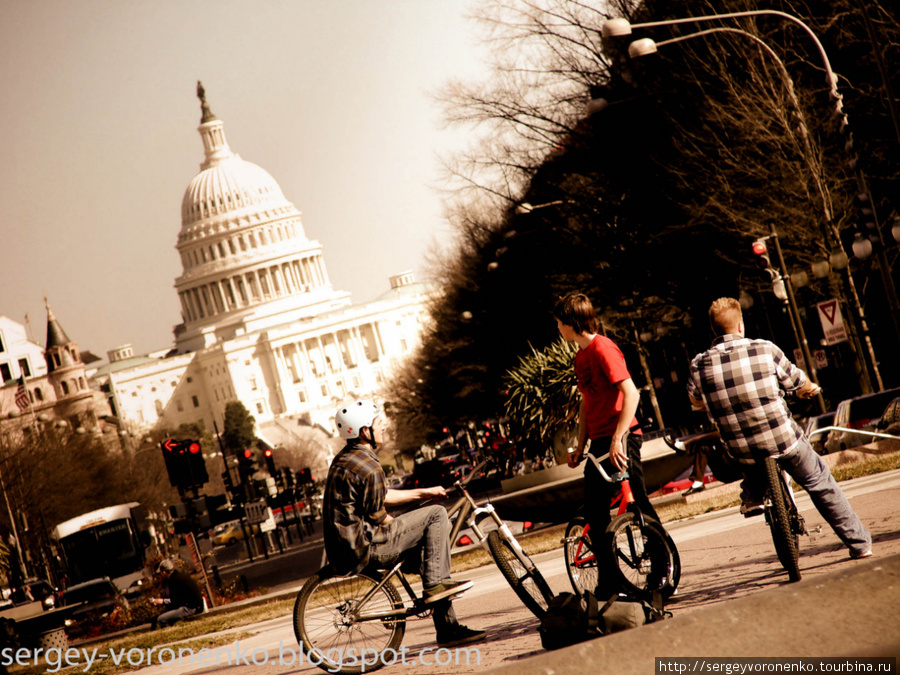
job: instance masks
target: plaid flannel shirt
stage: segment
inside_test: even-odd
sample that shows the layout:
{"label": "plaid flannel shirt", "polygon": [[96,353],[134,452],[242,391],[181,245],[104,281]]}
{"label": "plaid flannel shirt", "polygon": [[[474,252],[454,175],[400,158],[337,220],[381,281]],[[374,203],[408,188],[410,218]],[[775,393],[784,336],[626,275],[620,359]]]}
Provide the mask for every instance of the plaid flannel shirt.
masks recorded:
{"label": "plaid flannel shirt", "polygon": [[388,516],[383,504],[387,488],[385,476],[373,449],[366,444],[351,442],[334,459],[329,470],[323,499],[324,531],[324,543],[329,562],[339,574],[353,574],[359,572],[368,562],[369,547],[378,526]]}
{"label": "plaid flannel shirt", "polygon": [[802,431],[792,419],[784,399],[784,392],[799,389],[807,380],[802,370],[789,361],[777,346],[767,340],[749,339],[734,334],[717,337],[710,349],[696,356],[691,362],[688,392],[693,398],[704,401],[710,419],[718,429],[722,440],[734,458],[742,463],[751,463],[753,450],[762,450],[773,456],[781,456],[792,453],[802,436]]}

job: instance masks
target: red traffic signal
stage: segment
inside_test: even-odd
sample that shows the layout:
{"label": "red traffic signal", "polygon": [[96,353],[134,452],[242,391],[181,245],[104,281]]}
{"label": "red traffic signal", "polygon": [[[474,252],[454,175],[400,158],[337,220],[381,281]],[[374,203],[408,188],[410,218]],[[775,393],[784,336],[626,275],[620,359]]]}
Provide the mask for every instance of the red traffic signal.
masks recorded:
{"label": "red traffic signal", "polygon": [[273,453],[271,449],[267,448],[264,451],[264,455],[267,459],[268,458],[273,456]]}
{"label": "red traffic signal", "polygon": [[208,475],[200,442],[193,440],[177,440],[169,438],[161,443],[164,460],[171,485],[181,488],[189,488],[205,485],[208,481]]}
{"label": "red traffic signal", "polygon": [[772,269],[770,257],[766,243],[763,239],[760,239],[753,242],[752,249],[753,253],[757,256],[757,263],[760,268],[768,270]]}
{"label": "red traffic signal", "polygon": [[251,460],[253,459],[254,455],[252,450],[250,449],[245,449],[243,452],[244,459]]}

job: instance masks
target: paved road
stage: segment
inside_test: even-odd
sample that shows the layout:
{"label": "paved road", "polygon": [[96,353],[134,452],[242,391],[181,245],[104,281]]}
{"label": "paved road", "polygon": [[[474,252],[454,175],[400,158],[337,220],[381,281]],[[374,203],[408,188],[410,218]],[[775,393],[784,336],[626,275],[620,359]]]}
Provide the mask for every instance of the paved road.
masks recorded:
{"label": "paved road", "polygon": [[[788,579],[776,560],[768,529],[762,518],[744,519],[734,508],[669,524],[668,529],[679,546],[683,567],[682,586],[669,608],[677,616],[702,611],[740,597],[783,587]],[[469,673],[500,666],[514,666],[523,673],[530,672],[529,658],[544,653],[537,631],[538,621],[523,607],[492,565],[465,574],[476,582],[475,588],[455,603],[458,615],[465,624],[489,630],[489,640],[479,647],[480,663],[420,663],[450,656],[427,651],[435,646],[431,620],[409,621],[404,645],[408,648],[406,666],[396,665],[381,672],[391,673]],[[804,579],[832,574],[855,566],[876,565],[879,558],[900,552],[900,470],[845,482],[844,488],[858,513],[874,534],[876,557],[866,561],[853,561],[828,526],[816,531],[823,522],[806,497],[800,499],[800,507],[813,534],[801,540],[801,563]],[[288,662],[297,657],[290,616],[252,626],[257,635],[238,643],[243,659],[240,665],[227,665],[224,653],[219,653],[220,666],[188,665],[155,666],[141,671],[144,675],[211,672],[233,675],[240,673],[263,675],[323,672],[313,666]],[[534,558],[555,592],[570,590],[559,550]],[[860,609],[845,606],[830,607],[828,597],[822,597],[822,612],[834,612],[836,626],[840,626],[841,616],[848,611],[865,611],[864,604]],[[696,635],[698,653],[702,652],[703,635]],[[232,659],[238,650],[231,644]],[[264,665],[246,664],[254,659]],[[279,663],[280,650],[284,663]]]}

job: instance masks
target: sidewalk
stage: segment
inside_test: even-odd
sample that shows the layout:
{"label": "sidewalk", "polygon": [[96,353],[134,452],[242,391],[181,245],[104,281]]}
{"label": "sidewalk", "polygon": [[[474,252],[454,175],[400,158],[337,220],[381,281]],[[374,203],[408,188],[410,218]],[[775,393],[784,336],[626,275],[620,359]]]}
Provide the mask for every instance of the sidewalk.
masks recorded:
{"label": "sidewalk", "polygon": [[555,651],[539,654],[513,665],[504,666],[487,671],[494,673],[539,673],[614,672],[618,675],[646,675],[657,672],[655,658],[678,657],[718,658],[737,657],[896,657],[900,652],[900,554],[881,559],[875,558],[842,571],[711,606],[637,629],[618,633]]}

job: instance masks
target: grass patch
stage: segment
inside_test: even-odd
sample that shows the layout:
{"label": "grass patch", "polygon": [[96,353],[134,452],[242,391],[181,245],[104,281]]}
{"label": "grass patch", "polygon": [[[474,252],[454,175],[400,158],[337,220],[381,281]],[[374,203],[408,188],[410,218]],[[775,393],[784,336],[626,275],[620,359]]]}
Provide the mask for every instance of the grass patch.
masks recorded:
{"label": "grass patch", "polygon": [[831,471],[837,482],[879,473],[900,468],[900,451],[876,455],[855,462],[837,466]]}

